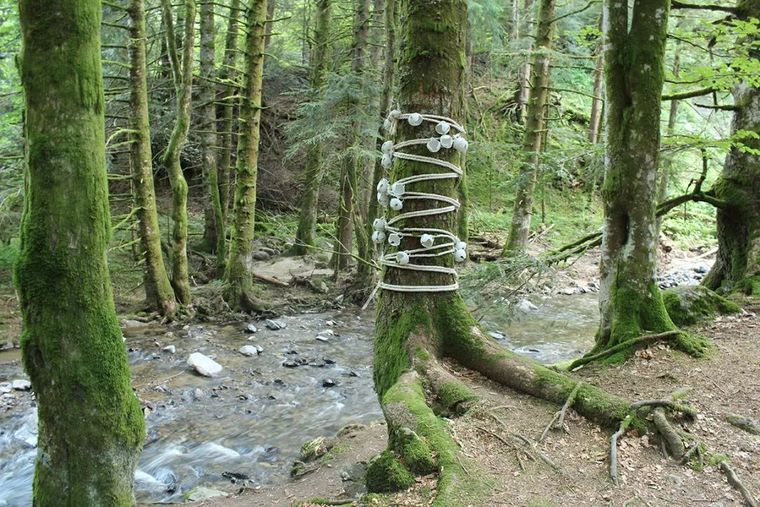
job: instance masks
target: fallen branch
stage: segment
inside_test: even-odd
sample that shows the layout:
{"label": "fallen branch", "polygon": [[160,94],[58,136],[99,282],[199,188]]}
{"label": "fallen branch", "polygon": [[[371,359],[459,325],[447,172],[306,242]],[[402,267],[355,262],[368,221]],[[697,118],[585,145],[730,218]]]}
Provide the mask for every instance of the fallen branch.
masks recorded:
{"label": "fallen branch", "polygon": [[637,410],[645,407],[660,408],[667,408],[676,412],[680,412],[692,417],[696,417],[697,411],[693,408],[687,405],[667,400],[643,400],[631,404],[631,410]]}
{"label": "fallen branch", "polygon": [[260,274],[253,272],[252,276],[257,279],[271,284],[283,287],[290,287],[290,284],[279,279],[266,275]]}
{"label": "fallen branch", "polygon": [[730,466],[726,460],[723,460],[719,466],[726,476],[729,483],[742,494],[746,504],[750,507],[756,507],[758,506],[757,502],[750,491],[743,484],[738,477],[735,472]]}
{"label": "fallen branch", "polygon": [[619,485],[617,461],[617,447],[618,439],[623,435],[633,419],[633,415],[631,413],[621,421],[619,428],[611,437],[610,441],[609,470],[610,477],[614,485]]}

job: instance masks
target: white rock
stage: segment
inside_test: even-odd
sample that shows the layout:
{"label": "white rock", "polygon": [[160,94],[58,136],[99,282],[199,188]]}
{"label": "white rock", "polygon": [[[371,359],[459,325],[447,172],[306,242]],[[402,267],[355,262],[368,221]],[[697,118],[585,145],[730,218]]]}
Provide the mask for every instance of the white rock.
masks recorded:
{"label": "white rock", "polygon": [[324,335],[320,335],[322,334],[316,336],[316,340],[322,342],[327,342],[329,341],[329,337]]}
{"label": "white rock", "polygon": [[519,311],[527,313],[538,310],[538,307],[531,302],[527,299],[523,299],[517,303],[516,307]]}
{"label": "white rock", "polygon": [[250,357],[255,356],[259,354],[259,350],[256,346],[248,345],[244,345],[238,349],[239,353],[240,353],[245,356]]}
{"label": "white rock", "polygon": [[173,345],[168,345],[164,347],[163,346],[162,350],[171,354],[175,354],[176,352],[176,347]]}
{"label": "white rock", "polygon": [[21,391],[27,391],[31,389],[31,385],[30,381],[23,379],[17,379],[13,380],[11,385],[14,390]]}
{"label": "white rock", "polygon": [[0,394],[3,394],[8,393],[12,391],[12,384],[9,382],[2,382],[4,383],[0,383]]}
{"label": "white rock", "polygon": [[265,325],[268,329],[273,330],[278,330],[283,329],[287,326],[285,324],[279,321],[275,320],[265,320]]}
{"label": "white rock", "polygon": [[129,319],[124,319],[126,320],[122,320],[121,324],[122,328],[127,329],[143,327],[147,325],[146,323],[135,320]]}
{"label": "white rock", "polygon": [[223,370],[222,366],[210,358],[200,353],[196,352],[188,356],[187,364],[195,369],[201,375],[209,377],[213,377],[219,374]]}

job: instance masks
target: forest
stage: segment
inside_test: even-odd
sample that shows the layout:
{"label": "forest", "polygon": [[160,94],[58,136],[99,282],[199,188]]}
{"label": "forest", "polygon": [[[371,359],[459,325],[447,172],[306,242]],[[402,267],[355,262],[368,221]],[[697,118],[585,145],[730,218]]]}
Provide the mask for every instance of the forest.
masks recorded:
{"label": "forest", "polygon": [[760,122],[760,0],[0,0],[0,507],[119,506],[170,504],[229,506],[643,507],[760,505]]}

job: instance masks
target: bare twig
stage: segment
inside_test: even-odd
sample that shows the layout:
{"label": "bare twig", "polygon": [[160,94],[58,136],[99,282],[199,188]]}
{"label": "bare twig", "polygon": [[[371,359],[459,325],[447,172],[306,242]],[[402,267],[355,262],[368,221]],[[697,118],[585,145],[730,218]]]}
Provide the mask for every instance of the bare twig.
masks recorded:
{"label": "bare twig", "polygon": [[750,507],[757,507],[758,504],[751,492],[745,487],[727,461],[723,460],[720,464],[720,468],[726,476],[729,483],[742,494],[746,504]]}

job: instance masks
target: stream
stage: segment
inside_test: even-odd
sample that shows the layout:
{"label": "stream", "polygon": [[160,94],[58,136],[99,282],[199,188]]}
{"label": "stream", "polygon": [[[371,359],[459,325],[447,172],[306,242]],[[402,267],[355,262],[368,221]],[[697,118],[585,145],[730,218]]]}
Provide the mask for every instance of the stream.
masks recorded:
{"label": "stream", "polygon": [[[374,312],[343,311],[284,316],[276,320],[285,326],[277,330],[268,329],[264,321],[254,323],[259,329],[254,333],[246,332],[247,323],[193,325],[170,328],[133,322],[124,330],[134,384],[145,408],[148,435],[134,480],[138,503],[179,503],[197,485],[230,490],[230,481],[254,486],[280,484],[287,480],[291,465],[304,441],[334,434],[348,423],[366,423],[383,418],[373,388],[371,365]],[[489,333],[508,348],[542,362],[553,363],[576,357],[591,347],[598,320],[597,294],[590,293],[573,295],[529,296],[530,304],[509,316],[493,309],[480,322]],[[0,506],[22,507],[30,504],[36,445],[37,418],[32,393],[13,389],[9,381],[24,378],[18,349],[0,353]],[[215,359],[224,368],[220,375],[212,379],[195,374],[186,364],[189,353],[200,352]],[[262,353],[248,358],[237,351],[243,344],[261,347]],[[176,349],[174,353],[163,349],[171,344]]]}

